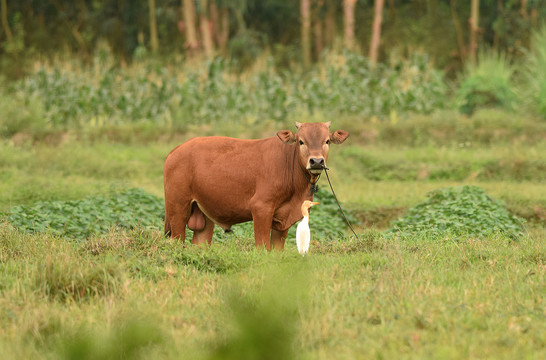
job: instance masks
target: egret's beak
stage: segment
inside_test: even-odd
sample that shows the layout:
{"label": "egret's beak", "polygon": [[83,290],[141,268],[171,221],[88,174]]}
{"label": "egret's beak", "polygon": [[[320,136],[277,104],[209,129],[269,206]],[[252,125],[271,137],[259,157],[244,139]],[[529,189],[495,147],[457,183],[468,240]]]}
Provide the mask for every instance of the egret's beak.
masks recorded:
{"label": "egret's beak", "polygon": [[321,204],[318,202],[311,202],[312,206],[315,205]]}

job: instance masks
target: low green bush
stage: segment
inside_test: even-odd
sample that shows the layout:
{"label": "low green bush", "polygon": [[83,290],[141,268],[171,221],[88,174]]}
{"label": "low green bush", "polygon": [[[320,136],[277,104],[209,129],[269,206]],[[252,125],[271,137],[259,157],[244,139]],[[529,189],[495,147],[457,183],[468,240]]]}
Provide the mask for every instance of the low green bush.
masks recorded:
{"label": "low green bush", "polygon": [[[41,202],[32,206],[15,206],[7,214],[8,221],[21,230],[33,233],[38,232],[46,232],[73,239],[85,239],[108,232],[113,228],[118,227],[129,229],[139,227],[161,230],[163,226],[164,212],[164,199],[147,193],[141,189],[130,189],[107,197],[103,196],[90,197],[82,200],[66,201],[49,201]],[[322,204],[312,209],[312,233],[314,238],[327,238],[342,235],[347,227],[331,193],[320,188],[314,198]],[[240,237],[253,236],[253,227],[252,222],[234,225],[232,234],[226,234],[217,227],[213,238],[217,241],[228,241],[233,234]],[[295,225],[289,231],[289,238],[295,238]],[[347,215],[353,224],[358,221],[349,212]],[[187,238],[191,236],[191,231],[187,230]],[[194,261],[189,258],[182,261]]]}
{"label": "low green bush", "polygon": [[494,235],[500,235],[516,239],[523,233],[522,220],[510,214],[501,202],[492,198],[481,188],[474,186],[463,186],[461,187],[450,187],[433,191],[428,194],[429,199],[411,209],[406,216],[394,222],[392,228],[386,231],[390,234],[400,235],[406,237],[412,237],[426,235],[437,237],[442,236],[465,236],[482,238]]}
{"label": "low green bush", "polygon": [[76,239],[84,239],[99,234],[107,233],[111,228],[118,226],[123,228],[144,227],[156,227],[163,222],[162,218],[164,211],[163,200],[147,193],[140,189],[130,189],[108,197],[99,196],[73,201],[50,201],[42,202],[32,206],[15,206],[8,214],[8,220],[15,226],[22,230],[30,232],[49,232],[64,237]]}

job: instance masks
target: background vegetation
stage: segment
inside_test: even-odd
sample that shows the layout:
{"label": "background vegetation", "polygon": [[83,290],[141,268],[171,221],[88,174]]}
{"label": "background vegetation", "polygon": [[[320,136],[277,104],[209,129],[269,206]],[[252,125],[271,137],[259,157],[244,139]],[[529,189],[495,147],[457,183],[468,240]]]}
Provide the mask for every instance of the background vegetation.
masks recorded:
{"label": "background vegetation", "polygon": [[[117,359],[122,358],[393,358],[545,358],[546,236],[546,96],[546,43],[543,1],[441,1],[431,0],[347,1],[11,1],[1,0],[0,71],[5,78],[0,82],[0,357],[5,358]],[[332,182],[360,237],[348,234],[323,177],[316,207],[311,211],[312,251],[303,258],[296,251],[292,232],[282,253],[255,250],[251,224],[236,225],[233,234],[216,233],[212,247],[191,247],[162,237],[163,160],[172,148],[193,136],[222,135],[250,138],[273,136],[279,129],[292,128],[294,121],[329,121],[352,134],[344,145],[332,147],[328,165]],[[375,59],[370,34],[381,35]]]}
{"label": "background vegetation", "polygon": [[465,61],[474,58],[478,44],[487,44],[513,57],[523,57],[531,42],[531,31],[544,21],[546,13],[543,0],[462,1],[458,0],[180,0],[93,1],[89,0],[68,1],[64,0],[39,1],[31,0],[10,1],[2,0],[2,31],[0,37],[3,71],[5,75],[18,77],[32,69],[35,58],[47,59],[54,62],[61,52],[89,63],[97,52],[103,50],[113,54],[118,64],[126,65],[154,53],[164,59],[219,55],[235,60],[242,68],[250,66],[264,53],[271,54],[277,67],[284,69],[320,61],[322,51],[340,45],[354,49],[361,49],[370,56],[374,36],[379,35],[374,62],[388,59],[394,54],[410,54],[420,49],[433,57],[438,67],[455,76]]}

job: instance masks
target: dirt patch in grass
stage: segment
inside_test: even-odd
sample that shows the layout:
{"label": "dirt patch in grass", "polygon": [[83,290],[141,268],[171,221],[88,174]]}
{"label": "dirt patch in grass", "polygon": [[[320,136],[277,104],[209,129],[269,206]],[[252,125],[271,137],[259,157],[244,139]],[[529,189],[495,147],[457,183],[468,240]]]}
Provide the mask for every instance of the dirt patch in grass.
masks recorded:
{"label": "dirt patch in grass", "polygon": [[508,206],[508,210],[515,215],[525,219],[527,221],[528,225],[546,227],[546,207],[539,205],[522,206],[516,205],[511,205],[513,206]]}
{"label": "dirt patch in grass", "polygon": [[353,210],[353,214],[358,220],[362,226],[362,227],[369,228],[385,229],[389,227],[391,221],[401,216],[407,212],[409,208],[398,206],[392,207],[381,207],[373,209],[367,209]]}

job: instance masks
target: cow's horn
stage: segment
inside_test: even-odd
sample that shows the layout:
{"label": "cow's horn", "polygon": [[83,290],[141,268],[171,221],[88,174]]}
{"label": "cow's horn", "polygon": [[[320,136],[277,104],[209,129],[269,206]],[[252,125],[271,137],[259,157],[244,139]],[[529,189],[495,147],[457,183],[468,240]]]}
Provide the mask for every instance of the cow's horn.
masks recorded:
{"label": "cow's horn", "polygon": [[299,129],[300,128],[302,124],[301,123],[296,121],[295,124],[295,126]]}

